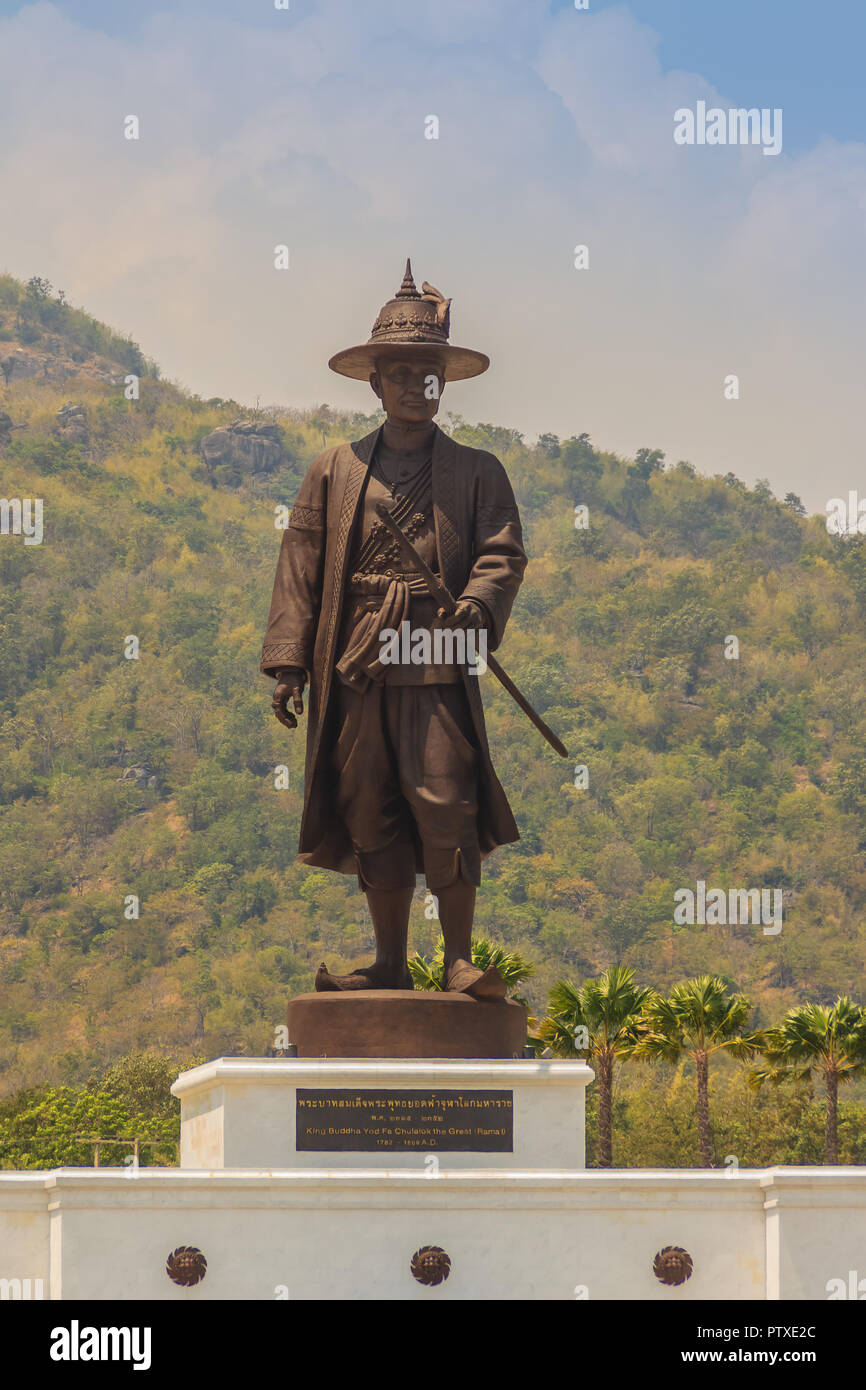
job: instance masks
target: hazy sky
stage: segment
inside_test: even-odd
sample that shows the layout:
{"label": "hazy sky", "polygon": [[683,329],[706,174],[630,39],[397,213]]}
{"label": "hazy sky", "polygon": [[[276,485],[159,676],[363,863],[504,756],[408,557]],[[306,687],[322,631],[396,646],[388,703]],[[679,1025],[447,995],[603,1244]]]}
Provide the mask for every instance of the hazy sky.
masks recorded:
{"label": "hazy sky", "polygon": [[[285,12],[268,0],[119,4],[116,0],[20,5],[0,2],[0,266],[19,276],[43,275],[100,318],[133,335],[170,377],[198,392],[252,402],[369,408],[368,389],[329,373],[326,360],[337,349],[366,339],[379,305],[397,289],[407,253],[416,271],[452,297],[452,341],[487,351],[494,363],[486,377],[448,389],[444,408],[526,432],[589,433],[596,444],[629,453],[646,444],[707,471],[768,477],[779,495],[792,488],[816,511],[833,495],[866,489],[861,441],[866,209],[866,124],[861,79],[866,23],[863,1],[731,0],[723,6],[688,0],[591,1],[587,12],[564,0],[298,0]],[[783,148],[774,158],[757,147],[675,144],[674,111],[697,104],[783,109]],[[273,269],[274,246],[290,247],[290,270]],[[141,139],[124,139],[124,117],[140,119]],[[739,376],[740,400],[723,398],[727,375]],[[589,246],[589,270],[573,268],[577,244]],[[439,119],[439,140],[424,138],[429,115]]]}

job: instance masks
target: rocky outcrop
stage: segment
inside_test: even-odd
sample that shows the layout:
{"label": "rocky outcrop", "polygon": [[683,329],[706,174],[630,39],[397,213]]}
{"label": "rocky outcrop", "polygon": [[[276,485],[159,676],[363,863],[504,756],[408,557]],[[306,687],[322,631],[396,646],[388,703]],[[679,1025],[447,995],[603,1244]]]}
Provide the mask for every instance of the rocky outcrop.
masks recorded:
{"label": "rocky outcrop", "polygon": [[146,764],[127,766],[121,775],[121,781],[134,783],[137,789],[158,789],[160,785],[160,777]]}
{"label": "rocky outcrop", "polygon": [[0,351],[0,371],[6,383],[35,378],[56,383],[80,376],[114,385],[121,385],[124,380],[124,369],[94,354],[80,352],[81,360],[77,360],[66,348],[61,345],[52,350],[13,348],[6,352]]}
{"label": "rocky outcrop", "polygon": [[89,446],[90,439],[86,407],[80,403],[68,402],[57,412],[55,432],[67,443],[77,444],[85,447]]}
{"label": "rocky outcrop", "polygon": [[245,476],[270,474],[286,463],[286,454],[280,429],[277,425],[259,421],[237,420],[226,426],[218,428],[204,438],[200,447],[204,464],[216,481],[237,485]]}

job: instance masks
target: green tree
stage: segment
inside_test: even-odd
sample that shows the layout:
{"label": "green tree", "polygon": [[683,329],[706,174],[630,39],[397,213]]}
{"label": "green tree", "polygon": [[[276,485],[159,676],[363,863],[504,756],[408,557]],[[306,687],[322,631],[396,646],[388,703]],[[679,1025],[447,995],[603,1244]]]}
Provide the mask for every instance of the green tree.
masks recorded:
{"label": "green tree", "polygon": [[783,505],[787,507],[798,516],[806,516],[806,510],[799,495],[789,490],[785,495],[783,501]]}
{"label": "green tree", "polygon": [[604,971],[598,978],[585,981],[580,988],[563,979],[554,985],[549,997],[547,1014],[540,1024],[536,1036],[558,1057],[585,1056],[596,1072],[599,1095],[599,1167],[612,1167],[612,1126],[614,1070],[617,1059],[628,1054],[628,1046],[635,1041],[635,1025],[652,996],[652,990],[635,985],[634,971],[627,966],[616,965]]}
{"label": "green tree", "polygon": [[180,1071],[198,1064],[197,1060],[171,1058],[149,1052],[130,1054],[109,1067],[101,1078],[91,1084],[91,1090],[118,1101],[130,1111],[150,1118],[172,1120],[179,1124],[180,1103],[171,1093],[170,1088]]}
{"label": "green tree", "polygon": [[750,1075],[755,1086],[768,1082],[777,1085],[788,1080],[806,1081],[816,1075],[823,1079],[826,1093],[825,1142],[824,1164],[837,1164],[839,1155],[838,1124],[838,1085],[866,1075],[866,1010],[846,996],[840,996],[832,1006],[809,1003],[790,1009],[779,1025],[768,1029],[759,1035],[759,1048],[768,1065],[754,1069]]}
{"label": "green tree", "polygon": [[98,1139],[113,1141],[102,1149],[101,1163],[119,1167],[133,1150],[135,1138],[148,1141],[141,1154],[148,1165],[175,1164],[179,1131],[179,1109],[170,1096],[155,1114],[139,1109],[128,1087],[119,1086],[116,1077],[109,1090],[43,1086],[15,1094],[0,1106],[0,1168],[40,1169],[67,1166],[90,1166],[94,1160],[94,1141]]}
{"label": "green tree", "polygon": [[678,1062],[685,1054],[693,1060],[696,1072],[698,1129],[701,1163],[705,1167],[713,1167],[713,1150],[709,1111],[709,1058],[722,1050],[742,1060],[752,1056],[755,1049],[754,1040],[743,1033],[751,1008],[749,1001],[740,994],[730,995],[726,983],[718,976],[704,975],[675,985],[668,998],[655,994],[646,1005],[638,1038],[629,1053],[640,1060]]}

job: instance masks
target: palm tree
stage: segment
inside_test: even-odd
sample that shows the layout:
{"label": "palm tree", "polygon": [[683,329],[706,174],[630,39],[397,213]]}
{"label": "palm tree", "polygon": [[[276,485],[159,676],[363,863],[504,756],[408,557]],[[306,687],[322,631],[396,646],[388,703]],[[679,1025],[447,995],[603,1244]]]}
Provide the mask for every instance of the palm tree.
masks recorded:
{"label": "palm tree", "polygon": [[[535,966],[517,951],[508,949],[492,942],[486,937],[478,937],[471,940],[471,953],[472,963],[483,970],[495,964],[506,985],[507,995],[528,1009],[528,1002],[513,991],[535,972]],[[445,982],[444,941],[441,935],[429,960],[417,953],[409,959],[408,964],[415,989],[444,991]]]}
{"label": "palm tree", "polygon": [[806,1081],[817,1075],[823,1078],[826,1092],[825,1143],[824,1164],[838,1164],[838,1085],[866,1075],[866,1009],[842,995],[833,1005],[805,1004],[790,1009],[779,1024],[758,1035],[758,1048],[769,1066],[754,1069],[749,1076],[750,1084],[758,1086],[768,1081],[775,1086],[788,1079]]}
{"label": "palm tree", "polygon": [[718,976],[704,975],[674,986],[669,999],[655,994],[645,1007],[639,1036],[628,1054],[642,1060],[677,1062],[685,1055],[694,1059],[697,1085],[697,1115],[701,1163],[703,1167],[713,1167],[713,1152],[709,1113],[708,1077],[710,1057],[721,1050],[740,1058],[752,1057],[756,1046],[755,1038],[742,1033],[751,1009],[751,1003],[741,994],[730,995],[726,983]]}
{"label": "palm tree", "polygon": [[551,989],[547,1015],[538,1027],[538,1037],[556,1056],[569,1057],[586,1056],[596,1070],[599,1092],[599,1167],[612,1167],[612,1108],[614,1067],[617,1058],[626,1055],[625,1049],[635,1041],[635,1028],[642,1011],[652,997],[652,990],[635,985],[633,969],[617,964],[606,970],[596,979],[586,980],[580,988],[566,981],[560,981]]}

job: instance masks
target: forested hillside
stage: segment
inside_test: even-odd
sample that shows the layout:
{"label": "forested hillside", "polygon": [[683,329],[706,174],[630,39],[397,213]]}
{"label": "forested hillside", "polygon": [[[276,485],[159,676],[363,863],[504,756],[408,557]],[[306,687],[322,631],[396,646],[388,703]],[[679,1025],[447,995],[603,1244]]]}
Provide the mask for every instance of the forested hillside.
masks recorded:
{"label": "forested hillside", "polygon": [[[369,959],[372,930],[354,880],[298,867],[294,861],[302,793],[303,737],[276,724],[257,662],[280,538],[274,509],[291,502],[305,468],[324,445],[367,433],[379,416],[243,410],[234,402],[198,399],[162,380],[134,345],[60,302],[48,285],[0,280],[0,399],[0,496],[44,500],[43,542],[0,534],[0,1090],[46,1081],[75,1082],[136,1048],[201,1056],[266,1052],[289,994],[310,988],[318,961],[349,969]],[[714,970],[751,996],[759,1025],[805,997],[826,1002],[847,991],[862,999],[866,932],[866,541],[829,536],[823,519],[738,480],[735,457],[726,476],[709,478],[648,448],[629,461],[604,452],[581,433],[528,446],[516,432],[447,415],[440,422],[461,441],[492,450],[505,462],[520,502],[531,563],[499,656],[574,756],[560,761],[488,675],[483,680],[493,755],[523,837],[487,861],[478,928],[537,962],[526,990],[539,1010],[559,975],[579,979],[621,959],[662,990],[684,976]],[[675,926],[673,893],[701,879],[712,887],[784,889],[785,923],[777,936],[753,926]],[[437,933],[419,890],[411,945],[429,950]],[[287,790],[274,784],[277,765],[289,766]],[[127,399],[129,374],[139,377],[139,399]],[[575,785],[576,766],[587,767],[588,786]]]}

